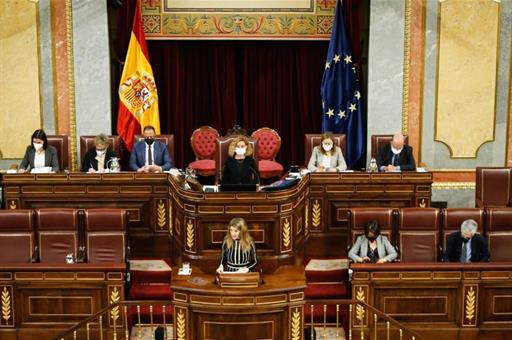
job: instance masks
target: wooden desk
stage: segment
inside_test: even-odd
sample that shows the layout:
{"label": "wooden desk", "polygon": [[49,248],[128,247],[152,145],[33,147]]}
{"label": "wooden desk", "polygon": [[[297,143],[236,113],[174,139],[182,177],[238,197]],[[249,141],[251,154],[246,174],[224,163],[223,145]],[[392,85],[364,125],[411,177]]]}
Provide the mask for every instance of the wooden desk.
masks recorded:
{"label": "wooden desk", "polygon": [[[0,340],[31,340],[48,339],[54,336],[111,304],[124,299],[124,284],[126,265],[122,263],[88,264],[57,264],[26,263],[3,265],[0,269],[0,305],[2,305],[2,315],[0,323]],[[113,318],[103,321],[104,327],[113,324]],[[120,325],[122,321],[120,312],[115,324]]]}
{"label": "wooden desk", "polygon": [[[352,289],[352,297],[366,302],[400,322],[407,324],[422,334],[442,330],[438,335],[438,339],[456,339],[459,332],[463,331],[467,333],[470,339],[483,338],[482,332],[501,332],[508,337],[512,337],[512,263],[475,263],[471,264],[449,263],[391,263],[382,265],[368,264],[353,264]],[[361,319],[365,327],[372,325],[372,318],[365,313],[357,315],[357,311],[354,311],[354,323],[356,327],[361,326]]]}
{"label": "wooden desk", "polygon": [[61,207],[89,208],[94,207],[116,207],[128,209],[128,233],[133,256],[157,256],[168,257],[171,253],[176,264],[186,260],[210,269],[218,259],[220,247],[230,219],[239,216],[246,218],[257,246],[260,264],[267,273],[284,264],[290,265],[305,257],[347,255],[348,208],[360,206],[384,206],[397,207],[430,205],[432,174],[411,172],[397,173],[312,173],[306,176],[294,187],[286,190],[273,192],[240,192],[208,193],[186,190],[171,175],[124,172],[113,174],[86,174],[82,173],[33,175],[29,174],[3,175],[2,180],[5,207],[9,209],[26,208]]}
{"label": "wooden desk", "polygon": [[[174,307],[174,334],[183,339],[284,339],[303,339],[303,314],[305,281],[304,268],[297,266],[281,266],[272,274],[264,276],[265,283],[256,288],[237,289],[233,288],[221,288],[213,283],[215,277],[211,274],[204,274],[198,267],[193,268],[192,276],[173,276],[172,287],[174,292],[172,300]],[[176,273],[178,268],[173,269]]]}

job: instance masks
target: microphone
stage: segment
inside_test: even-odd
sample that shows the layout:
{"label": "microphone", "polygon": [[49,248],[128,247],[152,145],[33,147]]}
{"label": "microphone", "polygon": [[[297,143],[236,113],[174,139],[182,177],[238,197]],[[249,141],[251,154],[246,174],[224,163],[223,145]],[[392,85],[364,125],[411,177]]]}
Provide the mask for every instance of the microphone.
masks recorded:
{"label": "microphone", "polygon": [[251,166],[250,165],[250,170],[252,171],[255,176],[257,180],[257,184],[260,184],[261,181],[260,178],[258,171]]}

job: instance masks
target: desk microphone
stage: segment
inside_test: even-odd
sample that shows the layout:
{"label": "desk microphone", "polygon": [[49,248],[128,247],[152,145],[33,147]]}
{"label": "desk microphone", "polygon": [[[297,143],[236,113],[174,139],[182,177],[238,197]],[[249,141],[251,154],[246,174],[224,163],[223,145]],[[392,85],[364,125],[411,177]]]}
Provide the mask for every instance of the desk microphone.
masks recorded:
{"label": "desk microphone", "polygon": [[259,269],[260,277],[260,284],[264,284],[265,283],[264,279],[263,270],[262,268]]}
{"label": "desk microphone", "polygon": [[261,182],[259,174],[257,170],[255,170],[252,166],[248,168],[250,168],[250,169],[256,177],[257,181],[257,184],[260,184]]}

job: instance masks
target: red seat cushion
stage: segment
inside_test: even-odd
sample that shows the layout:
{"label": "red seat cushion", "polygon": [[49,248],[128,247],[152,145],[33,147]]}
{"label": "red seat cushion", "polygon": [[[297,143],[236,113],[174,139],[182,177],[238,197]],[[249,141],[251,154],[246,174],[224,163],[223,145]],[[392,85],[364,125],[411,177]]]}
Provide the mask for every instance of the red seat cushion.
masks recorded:
{"label": "red seat cushion", "polygon": [[347,287],[344,283],[336,282],[327,282],[325,283],[308,283],[305,291],[305,295],[306,299],[340,299],[348,297],[348,291]]}
{"label": "red seat cushion", "polygon": [[274,161],[266,160],[260,160],[258,163],[258,169],[262,178],[280,177],[282,174],[284,170],[283,166],[279,163]]}
{"label": "red seat cushion", "polygon": [[135,300],[171,300],[172,296],[172,289],[169,284],[160,284],[135,284],[131,285],[129,295],[130,299]]}
{"label": "red seat cushion", "polygon": [[216,169],[216,165],[214,160],[206,159],[202,159],[204,160],[197,160],[190,163],[188,167],[193,169],[199,174],[205,176],[210,176],[215,175]]}

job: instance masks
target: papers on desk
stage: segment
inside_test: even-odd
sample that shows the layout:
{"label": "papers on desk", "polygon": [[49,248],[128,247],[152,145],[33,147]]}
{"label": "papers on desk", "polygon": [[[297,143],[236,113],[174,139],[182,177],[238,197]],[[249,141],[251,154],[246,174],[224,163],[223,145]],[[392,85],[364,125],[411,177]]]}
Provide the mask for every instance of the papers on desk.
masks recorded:
{"label": "papers on desk", "polygon": [[218,186],[214,185],[203,185],[203,192],[218,192]]}
{"label": "papers on desk", "polygon": [[171,168],[170,170],[166,171],[164,171],[174,176],[176,176],[180,175],[180,170],[176,168]]}
{"label": "papers on desk", "polygon": [[421,167],[417,167],[416,170],[418,172],[427,172],[429,171],[425,168]]}
{"label": "papers on desk", "polygon": [[33,168],[30,172],[30,173],[35,174],[41,174],[50,173],[52,172],[52,168],[50,167],[41,167],[37,168]]}
{"label": "papers on desk", "polygon": [[4,173],[9,174],[16,174],[17,172],[17,170],[15,169],[9,169]]}
{"label": "papers on desk", "polygon": [[184,275],[182,276],[191,275],[192,271],[192,268],[188,267],[190,268],[180,268],[178,272],[178,275]]}

